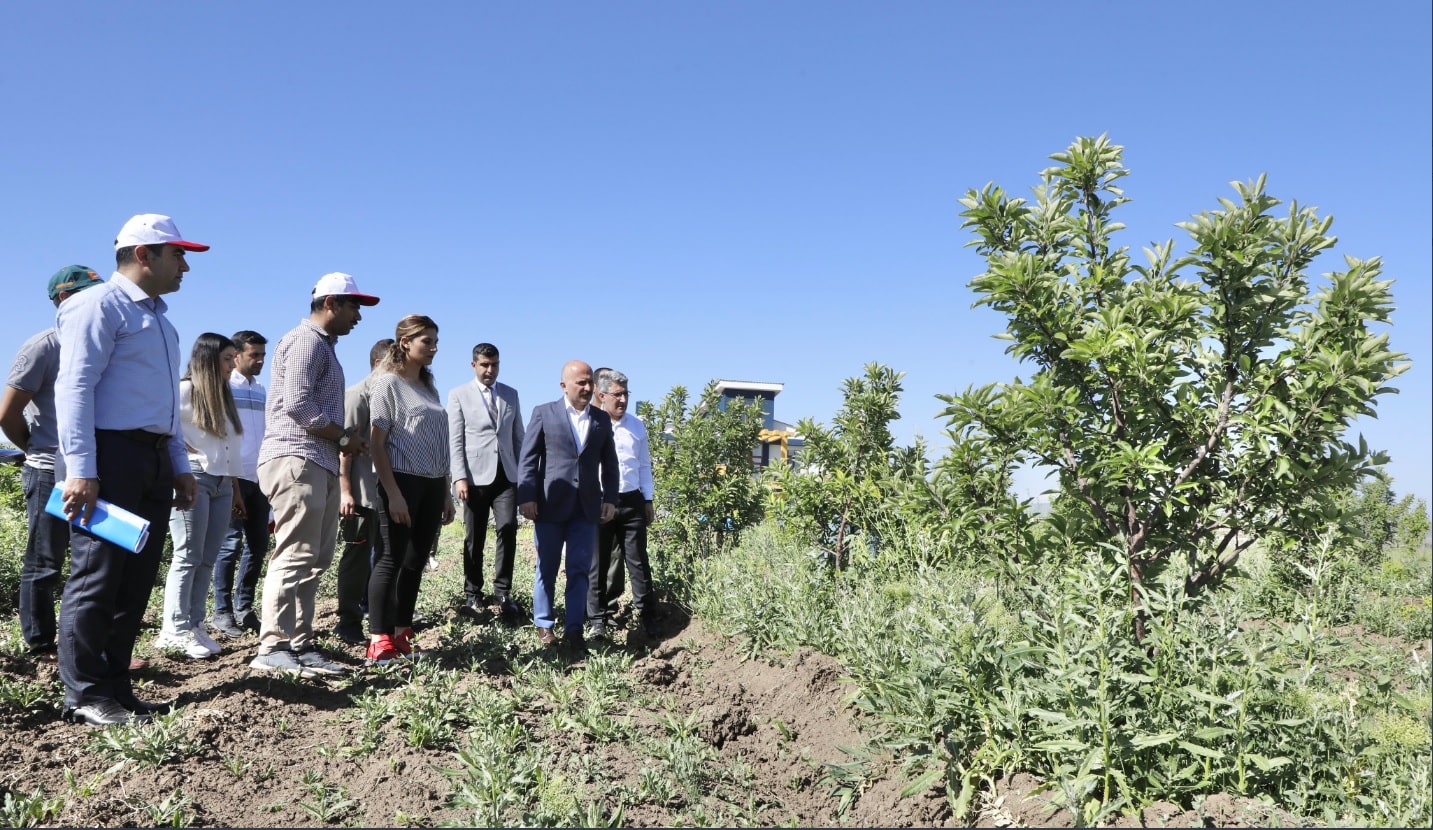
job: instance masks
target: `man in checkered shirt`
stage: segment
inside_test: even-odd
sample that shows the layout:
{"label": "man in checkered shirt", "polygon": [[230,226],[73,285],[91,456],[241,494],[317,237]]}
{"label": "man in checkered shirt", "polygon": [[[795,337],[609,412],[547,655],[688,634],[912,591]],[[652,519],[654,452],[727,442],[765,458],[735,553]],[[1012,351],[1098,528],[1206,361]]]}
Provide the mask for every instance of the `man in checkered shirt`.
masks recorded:
{"label": "man in checkered shirt", "polygon": [[351,332],[361,318],[360,307],[376,305],[380,298],[360,292],[352,276],[336,272],[322,276],[312,292],[311,315],[278,341],[271,363],[271,379],[266,408],[265,433],[259,459],[259,485],[272,506],[275,523],[275,549],[264,580],[259,653],[249,666],[258,671],[312,677],[341,675],[347,668],[323,656],[313,639],[313,617],[319,579],[333,560],[341,496],[339,478],[339,454],[355,455],[367,452],[367,438],[344,426],[344,376],[334,348],[338,338]]}

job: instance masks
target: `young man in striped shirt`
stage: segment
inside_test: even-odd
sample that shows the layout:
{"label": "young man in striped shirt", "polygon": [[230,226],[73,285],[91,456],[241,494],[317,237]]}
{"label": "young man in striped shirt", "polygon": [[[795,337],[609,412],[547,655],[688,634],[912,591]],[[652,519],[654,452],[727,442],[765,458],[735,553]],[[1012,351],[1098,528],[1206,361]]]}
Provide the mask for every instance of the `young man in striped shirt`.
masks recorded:
{"label": "young man in striped shirt", "polygon": [[253,606],[258,582],[269,547],[269,504],[258,484],[257,469],[265,422],[266,389],[258,379],[266,360],[266,338],[254,331],[240,330],[231,338],[239,350],[229,382],[243,428],[240,453],[245,473],[238,478],[240,500],[235,502],[229,531],[215,563],[212,580],[214,603],[210,627],[228,637],[239,637],[245,629],[258,634],[259,622]]}

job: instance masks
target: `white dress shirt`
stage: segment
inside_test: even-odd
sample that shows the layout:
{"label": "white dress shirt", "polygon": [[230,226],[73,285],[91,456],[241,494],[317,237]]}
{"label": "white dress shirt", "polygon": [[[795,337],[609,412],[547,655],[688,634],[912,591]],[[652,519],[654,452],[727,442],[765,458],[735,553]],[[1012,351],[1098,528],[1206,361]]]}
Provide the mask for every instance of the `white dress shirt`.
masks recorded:
{"label": "white dress shirt", "polygon": [[624,413],[622,418],[613,422],[614,442],[618,459],[619,481],[619,495],[640,490],[645,501],[653,501],[654,491],[648,437],[643,423],[630,413]]}
{"label": "white dress shirt", "polygon": [[564,402],[579,454],[584,450],[591,421],[588,407],[584,407],[581,411],[576,410],[571,404]]}

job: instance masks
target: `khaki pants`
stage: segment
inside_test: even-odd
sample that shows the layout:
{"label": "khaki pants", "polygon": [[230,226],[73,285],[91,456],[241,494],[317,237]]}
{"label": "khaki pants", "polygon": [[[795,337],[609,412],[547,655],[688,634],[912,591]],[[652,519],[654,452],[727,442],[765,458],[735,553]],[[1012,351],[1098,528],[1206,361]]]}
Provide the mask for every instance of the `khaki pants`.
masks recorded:
{"label": "khaki pants", "polygon": [[263,585],[259,654],[266,654],[285,649],[300,651],[312,644],[316,596],[320,578],[333,559],[336,541],[341,491],[337,477],[311,461],[295,456],[284,456],[265,462],[258,470],[260,487],[271,504],[275,523],[275,546]]}

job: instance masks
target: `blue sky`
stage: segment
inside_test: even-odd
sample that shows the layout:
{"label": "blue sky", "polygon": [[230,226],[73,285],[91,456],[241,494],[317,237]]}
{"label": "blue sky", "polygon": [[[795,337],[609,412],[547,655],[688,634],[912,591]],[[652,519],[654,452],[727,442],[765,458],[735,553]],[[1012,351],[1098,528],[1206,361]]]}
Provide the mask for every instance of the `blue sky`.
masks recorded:
{"label": "blue sky", "polygon": [[938,394],[1030,373],[1003,355],[1000,317],[973,304],[966,283],[982,266],[959,227],[959,197],[991,180],[1020,193],[1075,136],[1106,134],[1127,148],[1127,246],[1182,236],[1172,225],[1232,194],[1228,183],[1268,172],[1270,193],[1333,213],[1340,244],[1315,270],[1342,268],[1340,254],[1383,257],[1398,303],[1390,338],[1415,364],[1361,432],[1392,455],[1396,489],[1430,500],[1430,201],[1430,6],[1427,2],[1099,3],[362,3],[24,3],[6,4],[0,35],[0,104],[6,114],[0,184],[6,202],[3,277],[12,294],[0,310],[0,350],[8,354],[52,317],[42,284],[58,267],[77,262],[110,272],[114,233],[133,212],[171,213],[187,237],[210,243],[170,306],[186,348],[200,332],[254,328],[275,339],[303,317],[311,284],[326,271],[345,270],[383,300],[339,347],[351,377],[363,372],[368,347],[406,313],[428,313],[441,325],[440,388],[468,380],[470,346],[486,339],[503,350],[502,379],[519,389],[525,408],[557,396],[560,365],[574,356],[628,372],[636,398],[657,399],[678,383],[695,391],[714,378],[784,382],[776,416],[829,421],[840,403],[839,384],[875,360],[907,373],[897,440],[941,437]]}

